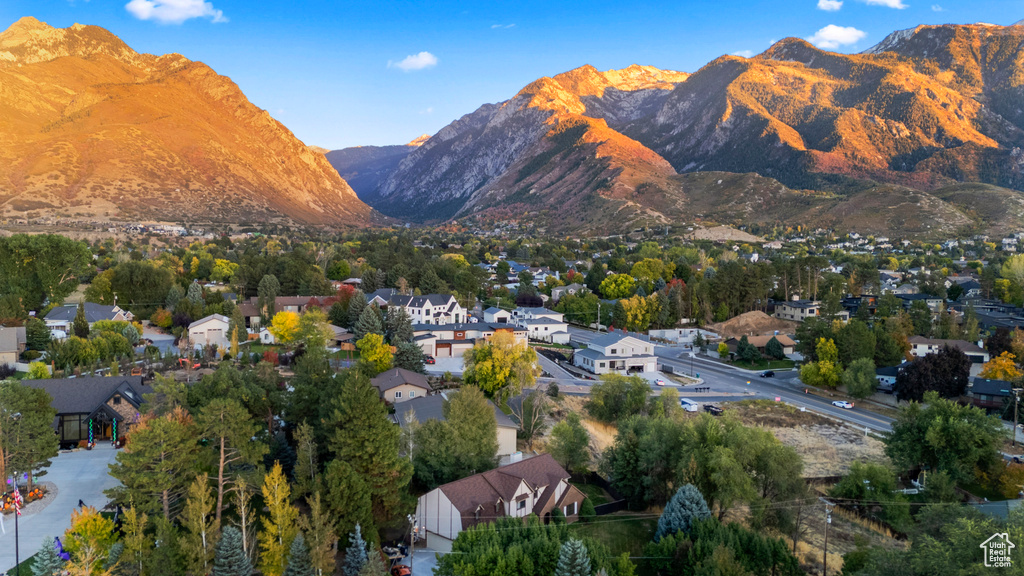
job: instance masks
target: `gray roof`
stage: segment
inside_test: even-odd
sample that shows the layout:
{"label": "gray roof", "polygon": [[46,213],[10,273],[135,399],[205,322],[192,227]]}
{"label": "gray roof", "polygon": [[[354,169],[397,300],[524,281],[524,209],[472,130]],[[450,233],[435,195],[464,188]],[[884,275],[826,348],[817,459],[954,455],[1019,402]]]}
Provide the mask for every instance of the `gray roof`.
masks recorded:
{"label": "gray roof", "polygon": [[589,344],[600,347],[605,347],[616,344],[629,336],[617,333],[607,333],[590,340]]}
{"label": "gray roof", "polygon": [[[84,309],[86,321],[90,324],[102,320],[112,320],[120,309],[115,306],[104,305],[88,302],[84,302]],[[54,308],[46,315],[45,319],[53,321],[65,321],[69,322],[73,321],[77,313],[78,304],[66,304],[66,305]]]}
{"label": "gray roof", "polygon": [[45,390],[52,398],[51,406],[60,414],[91,414],[101,407],[115,392],[119,392],[126,400],[137,407],[143,403],[142,395],[152,393],[152,388],[142,384],[142,376],[120,376],[116,377],[86,377],[59,379],[23,380],[21,383],[32,388]]}
{"label": "gray roof", "polygon": [[371,379],[371,383],[381,392],[406,384],[417,386],[428,391],[433,389],[425,375],[414,372],[401,368],[393,368]]}
{"label": "gray roof", "polygon": [[453,297],[452,295],[430,294],[419,296],[408,296],[395,294],[387,301],[392,305],[407,307],[420,308],[428,304],[432,306],[441,306],[449,303]]}
{"label": "gray roof", "polygon": [[598,351],[590,348],[585,348],[587,349],[582,349],[575,352],[574,357],[581,357],[588,358],[592,360],[596,360],[601,358],[605,358],[606,356]]}
{"label": "gray roof", "polygon": [[502,312],[509,313],[508,311],[495,307],[490,307],[485,310],[484,311],[485,314],[494,314]]}
{"label": "gray roof", "polygon": [[[444,421],[443,407],[447,392],[439,394],[417,398],[395,404],[394,420],[401,426],[405,426],[405,415],[407,411],[413,410],[417,421],[421,423],[432,419]],[[489,400],[487,401],[494,409],[498,427],[517,428],[515,423]]]}
{"label": "gray roof", "polygon": [[976,395],[981,394],[996,396],[1011,396],[1012,383],[999,380],[991,380],[980,378],[974,378],[971,390],[972,394]]}
{"label": "gray roof", "polygon": [[219,320],[225,323],[230,324],[230,319],[226,316],[219,314],[212,314],[210,315],[195,321],[188,326],[189,331],[194,327],[212,320]]}
{"label": "gray roof", "polygon": [[521,321],[527,324],[554,324],[559,325],[566,324],[566,322],[553,319],[554,318],[543,317],[539,318],[529,319]]}

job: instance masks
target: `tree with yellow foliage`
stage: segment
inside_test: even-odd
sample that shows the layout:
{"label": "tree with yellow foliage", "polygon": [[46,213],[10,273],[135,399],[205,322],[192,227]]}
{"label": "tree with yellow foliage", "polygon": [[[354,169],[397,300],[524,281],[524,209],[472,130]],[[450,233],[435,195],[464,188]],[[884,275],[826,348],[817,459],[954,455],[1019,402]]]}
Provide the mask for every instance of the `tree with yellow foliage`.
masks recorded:
{"label": "tree with yellow foliage", "polygon": [[981,378],[1006,381],[1012,381],[1020,378],[1024,375],[1016,365],[1015,361],[1016,355],[1010,352],[1003,352],[1001,355],[984,364],[979,375]]}
{"label": "tree with yellow foliage", "polygon": [[538,369],[536,353],[524,342],[517,343],[513,334],[507,331],[498,331],[487,341],[478,343],[464,354],[464,382],[476,385],[502,405],[509,397],[516,395],[525,388],[534,385]]}
{"label": "tree with yellow foliage", "polygon": [[355,343],[360,353],[360,360],[374,375],[379,374],[391,368],[393,363],[393,354],[390,347],[385,343],[382,335],[374,333],[369,333],[360,340]]}
{"label": "tree with yellow foliage", "polygon": [[262,529],[259,534],[260,556],[260,569],[263,574],[269,576],[281,576],[285,569],[291,544],[298,532],[298,510],[291,504],[290,487],[279,462],[275,462],[274,467],[265,477],[262,492],[268,513],[262,520]]}
{"label": "tree with yellow foliage", "polygon": [[71,512],[71,527],[65,532],[63,542],[64,548],[71,556],[71,560],[66,567],[69,573],[75,576],[95,576],[110,573],[110,570],[104,570],[104,565],[108,560],[111,549],[117,540],[112,520],[102,516],[95,508],[87,506]]}
{"label": "tree with yellow foliage", "polygon": [[299,332],[300,322],[299,314],[288,311],[283,311],[274,315],[271,324],[268,329],[274,337],[276,342],[282,344],[287,344],[293,342],[296,338]]}

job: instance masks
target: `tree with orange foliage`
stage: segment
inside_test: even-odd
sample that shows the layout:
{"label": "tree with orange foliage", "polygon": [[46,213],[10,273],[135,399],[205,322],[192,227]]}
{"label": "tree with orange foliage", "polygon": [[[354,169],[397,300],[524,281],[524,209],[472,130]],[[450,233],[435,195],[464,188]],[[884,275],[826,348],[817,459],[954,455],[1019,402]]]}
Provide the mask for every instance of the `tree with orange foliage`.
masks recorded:
{"label": "tree with orange foliage", "polygon": [[992,359],[983,365],[980,377],[993,380],[1012,381],[1021,378],[1022,373],[1015,364],[1016,355],[1010,352],[1004,352],[1000,355]]}

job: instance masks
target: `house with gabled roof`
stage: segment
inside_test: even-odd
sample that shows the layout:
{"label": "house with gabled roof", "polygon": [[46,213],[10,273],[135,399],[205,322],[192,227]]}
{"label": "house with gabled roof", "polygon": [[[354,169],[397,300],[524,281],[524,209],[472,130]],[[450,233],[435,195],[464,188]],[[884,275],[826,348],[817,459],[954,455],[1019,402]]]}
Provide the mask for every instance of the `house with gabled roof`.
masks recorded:
{"label": "house with gabled roof", "polygon": [[[71,333],[72,325],[77,314],[78,304],[66,304],[52,309],[45,317],[45,323],[54,338],[62,339]],[[89,302],[84,302],[83,306],[86,321],[91,329],[95,322],[102,320],[119,321],[131,321],[135,318],[131,313],[122,309],[115,305],[106,305]]]}
{"label": "house with gabled roof", "polygon": [[624,334],[608,333],[594,338],[587,343],[587,348],[576,351],[573,356],[573,364],[595,374],[653,372],[657,371],[657,361],[652,344]]}
{"label": "house with gabled roof", "polygon": [[129,428],[138,421],[144,401],[143,395],[153,393],[152,388],[143,384],[142,376],[128,376],[106,377],[94,376],[73,378],[26,380],[22,382],[25,386],[46,391],[52,399],[51,405],[57,412],[53,425],[62,446],[75,446],[81,440],[106,441],[116,441],[125,436]]}
{"label": "house with gabled roof", "polygon": [[547,522],[555,509],[560,510],[570,524],[578,519],[580,505],[586,496],[568,481],[571,475],[548,454],[544,454],[443,485],[420,497],[417,506],[415,524],[424,530],[428,547],[442,553],[451,551],[452,543],[462,530],[503,517],[525,518],[533,513]]}
{"label": "house with gabled roof", "polygon": [[0,366],[5,365],[14,366],[18,361],[20,354],[25,351],[27,342],[26,327],[0,327]]}
{"label": "house with gabled roof", "polygon": [[401,368],[393,368],[370,379],[371,384],[378,390],[383,400],[392,404],[399,403],[419,397],[427,396],[433,389],[425,375],[414,372]]}

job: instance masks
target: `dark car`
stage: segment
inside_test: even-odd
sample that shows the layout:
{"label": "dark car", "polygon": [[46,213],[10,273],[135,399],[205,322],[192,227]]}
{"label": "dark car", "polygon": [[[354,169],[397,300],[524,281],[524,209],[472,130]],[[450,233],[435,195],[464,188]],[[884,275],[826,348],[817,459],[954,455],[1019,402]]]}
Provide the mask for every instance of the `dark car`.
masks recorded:
{"label": "dark car", "polygon": [[427,355],[426,355],[424,361],[425,359],[425,364],[432,365],[436,364],[435,363],[435,359],[433,356]]}
{"label": "dark car", "polygon": [[718,416],[724,413],[724,410],[720,407],[716,406],[712,404],[705,404],[703,407],[705,411],[713,415],[714,416]]}
{"label": "dark car", "polygon": [[763,372],[759,375],[762,377],[767,378],[775,377],[775,375],[774,371],[768,370]]}

